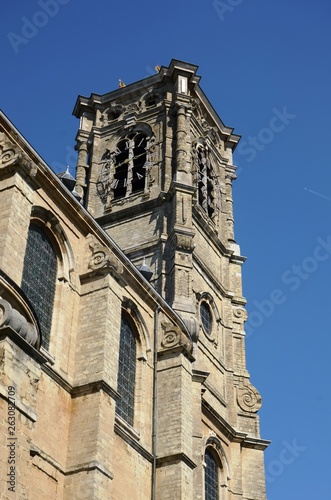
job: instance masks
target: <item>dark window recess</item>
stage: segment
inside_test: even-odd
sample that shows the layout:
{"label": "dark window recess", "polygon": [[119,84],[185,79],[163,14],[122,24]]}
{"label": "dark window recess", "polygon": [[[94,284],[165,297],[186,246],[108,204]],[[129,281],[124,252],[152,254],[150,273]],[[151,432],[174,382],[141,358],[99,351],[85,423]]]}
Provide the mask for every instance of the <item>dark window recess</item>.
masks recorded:
{"label": "dark window recess", "polygon": [[200,148],[198,151],[198,198],[199,204],[208,215],[211,219],[213,217],[215,210],[215,200],[214,185],[213,172],[210,161],[206,154],[204,150]]}
{"label": "dark window recess", "polygon": [[134,421],[134,407],[135,385],[136,363],[136,339],[133,331],[127,318],[123,315],[121,322],[119,356],[118,377],[117,390],[121,397],[116,404],[116,413],[132,426]]}
{"label": "dark window recess", "polygon": [[115,170],[114,181],[113,185],[114,193],[114,198],[118,198],[126,196],[127,187],[127,183],[129,162],[129,142],[124,140],[123,140],[118,143],[116,151]]}
{"label": "dark window recess", "polygon": [[211,451],[207,448],[205,455],[205,500],[219,500],[219,495],[218,474],[218,465]]}
{"label": "dark window recess", "polygon": [[134,147],[133,166],[132,189],[133,193],[143,190],[145,185],[145,176],[146,172],[144,168],[146,161],[146,151],[147,143],[146,138],[143,134],[138,134],[134,140]]}
{"label": "dark window recess", "polygon": [[111,186],[114,193],[114,199],[121,198],[144,190],[145,186],[147,153],[147,139],[145,135],[137,132],[130,134],[119,142],[115,151],[115,167],[114,180]]}
{"label": "dark window recess", "polygon": [[37,315],[40,324],[42,337],[42,344],[45,349],[49,348],[52,319],[57,271],[57,259],[51,243],[42,229],[38,225],[31,224],[29,230],[25,255],[22,282],[22,289],[30,301]]}
{"label": "dark window recess", "polygon": [[207,334],[210,335],[212,331],[212,316],[209,305],[205,302],[203,300],[200,305],[200,315],[203,326]]}

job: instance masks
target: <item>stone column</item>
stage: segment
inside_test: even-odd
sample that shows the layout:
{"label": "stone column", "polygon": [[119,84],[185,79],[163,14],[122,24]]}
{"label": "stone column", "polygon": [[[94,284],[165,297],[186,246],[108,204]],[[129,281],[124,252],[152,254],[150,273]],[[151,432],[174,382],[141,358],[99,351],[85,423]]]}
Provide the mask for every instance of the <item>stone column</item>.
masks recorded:
{"label": "stone column", "polygon": [[89,167],[87,163],[87,140],[82,140],[78,139],[77,141],[78,157],[76,169],[76,185],[75,187],[77,192],[83,201],[86,185],[86,171]]}

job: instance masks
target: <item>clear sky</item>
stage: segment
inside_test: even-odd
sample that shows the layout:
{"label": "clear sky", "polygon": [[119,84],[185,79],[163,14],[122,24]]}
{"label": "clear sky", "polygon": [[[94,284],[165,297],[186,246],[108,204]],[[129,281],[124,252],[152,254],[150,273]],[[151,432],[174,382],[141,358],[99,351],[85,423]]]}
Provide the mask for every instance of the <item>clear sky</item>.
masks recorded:
{"label": "clear sky", "polygon": [[262,394],[263,404],[260,412],[262,437],[273,442],[265,454],[268,500],[306,500],[331,498],[329,482],[331,435],[330,427],[331,407],[330,319],[331,283],[331,222],[330,115],[331,108],[330,63],[331,34],[330,23],[331,6],[328,0],[206,0],[171,0],[161,3],[149,0],[114,2],[107,0],[15,0],[2,0],[0,23],[1,70],[0,83],[0,107],[50,166],[59,171],[68,164],[74,174],[75,155],[73,149],[78,122],[71,114],[78,94],[104,93],[117,88],[119,78],[128,84],[154,73],[154,65],[168,65],[174,57],[200,66],[201,86],[225,124],[234,128],[243,137],[234,161],[239,167],[234,187],[236,235],[242,254],[248,257],[243,269],[243,288],[250,317],[247,324],[247,363],[252,382]]}

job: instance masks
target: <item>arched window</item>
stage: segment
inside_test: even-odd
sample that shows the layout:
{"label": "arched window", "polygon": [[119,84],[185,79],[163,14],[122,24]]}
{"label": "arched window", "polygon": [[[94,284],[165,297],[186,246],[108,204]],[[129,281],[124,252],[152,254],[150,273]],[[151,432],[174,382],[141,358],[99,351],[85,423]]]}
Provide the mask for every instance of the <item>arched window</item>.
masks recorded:
{"label": "arched window", "polygon": [[22,282],[22,289],[30,301],[37,315],[40,324],[42,337],[42,345],[45,349],[49,348],[53,309],[54,302],[57,271],[57,258],[51,242],[43,230],[37,225],[32,223],[29,228],[26,250],[25,255]]}
{"label": "arched window", "polygon": [[213,323],[213,319],[211,311],[209,304],[205,301],[200,302],[200,315],[202,324],[205,331],[207,335],[210,335],[212,332]]}
{"label": "arched window", "polygon": [[215,182],[213,170],[210,162],[208,153],[206,149],[200,145],[197,150],[198,176],[198,200],[199,204],[210,218],[213,218],[215,210]]}
{"label": "arched window", "polygon": [[118,143],[115,153],[115,167],[114,180],[112,186],[114,193],[114,198],[120,198],[130,194],[133,194],[144,190],[146,174],[147,150],[147,137],[143,134],[139,132],[128,134],[128,135]]}
{"label": "arched window", "polygon": [[135,382],[136,374],[136,352],[137,348],[136,343],[136,338],[131,322],[127,316],[123,313],[121,321],[119,356],[117,390],[121,397],[117,402],[116,407],[116,414],[125,420],[129,424],[133,427],[134,417]]}
{"label": "arched window", "polygon": [[205,452],[205,500],[219,500],[219,468],[218,463],[215,457],[213,452],[209,446]]}

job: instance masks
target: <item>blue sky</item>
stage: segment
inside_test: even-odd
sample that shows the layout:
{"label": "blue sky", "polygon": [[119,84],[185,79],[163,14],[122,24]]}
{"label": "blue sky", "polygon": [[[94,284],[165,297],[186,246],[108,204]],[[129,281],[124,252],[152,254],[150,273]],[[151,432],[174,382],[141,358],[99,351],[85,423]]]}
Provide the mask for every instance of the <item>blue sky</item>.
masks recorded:
{"label": "blue sky", "polygon": [[247,363],[252,381],[263,395],[263,406],[260,412],[262,437],[273,441],[265,455],[268,495],[268,500],[308,500],[329,497],[329,464],[331,400],[330,391],[331,369],[330,357],[331,243],[331,223],[330,114],[331,108],[330,69],[330,3],[325,0],[277,0],[189,0],[171,0],[158,4],[149,0],[118,2],[102,0],[57,0],[47,15],[42,1],[2,1],[0,24],[1,56],[0,107],[50,166],[58,170],[69,164],[73,171],[75,160],[73,148],[78,122],[71,114],[78,94],[104,93],[117,88],[119,77],[128,84],[152,74],[155,65],[168,65],[172,57],[199,65],[201,86],[225,124],[234,128],[243,138],[235,156],[239,176],[234,185],[236,236],[243,255],[248,257],[243,269],[243,287],[250,316],[247,326]]}

